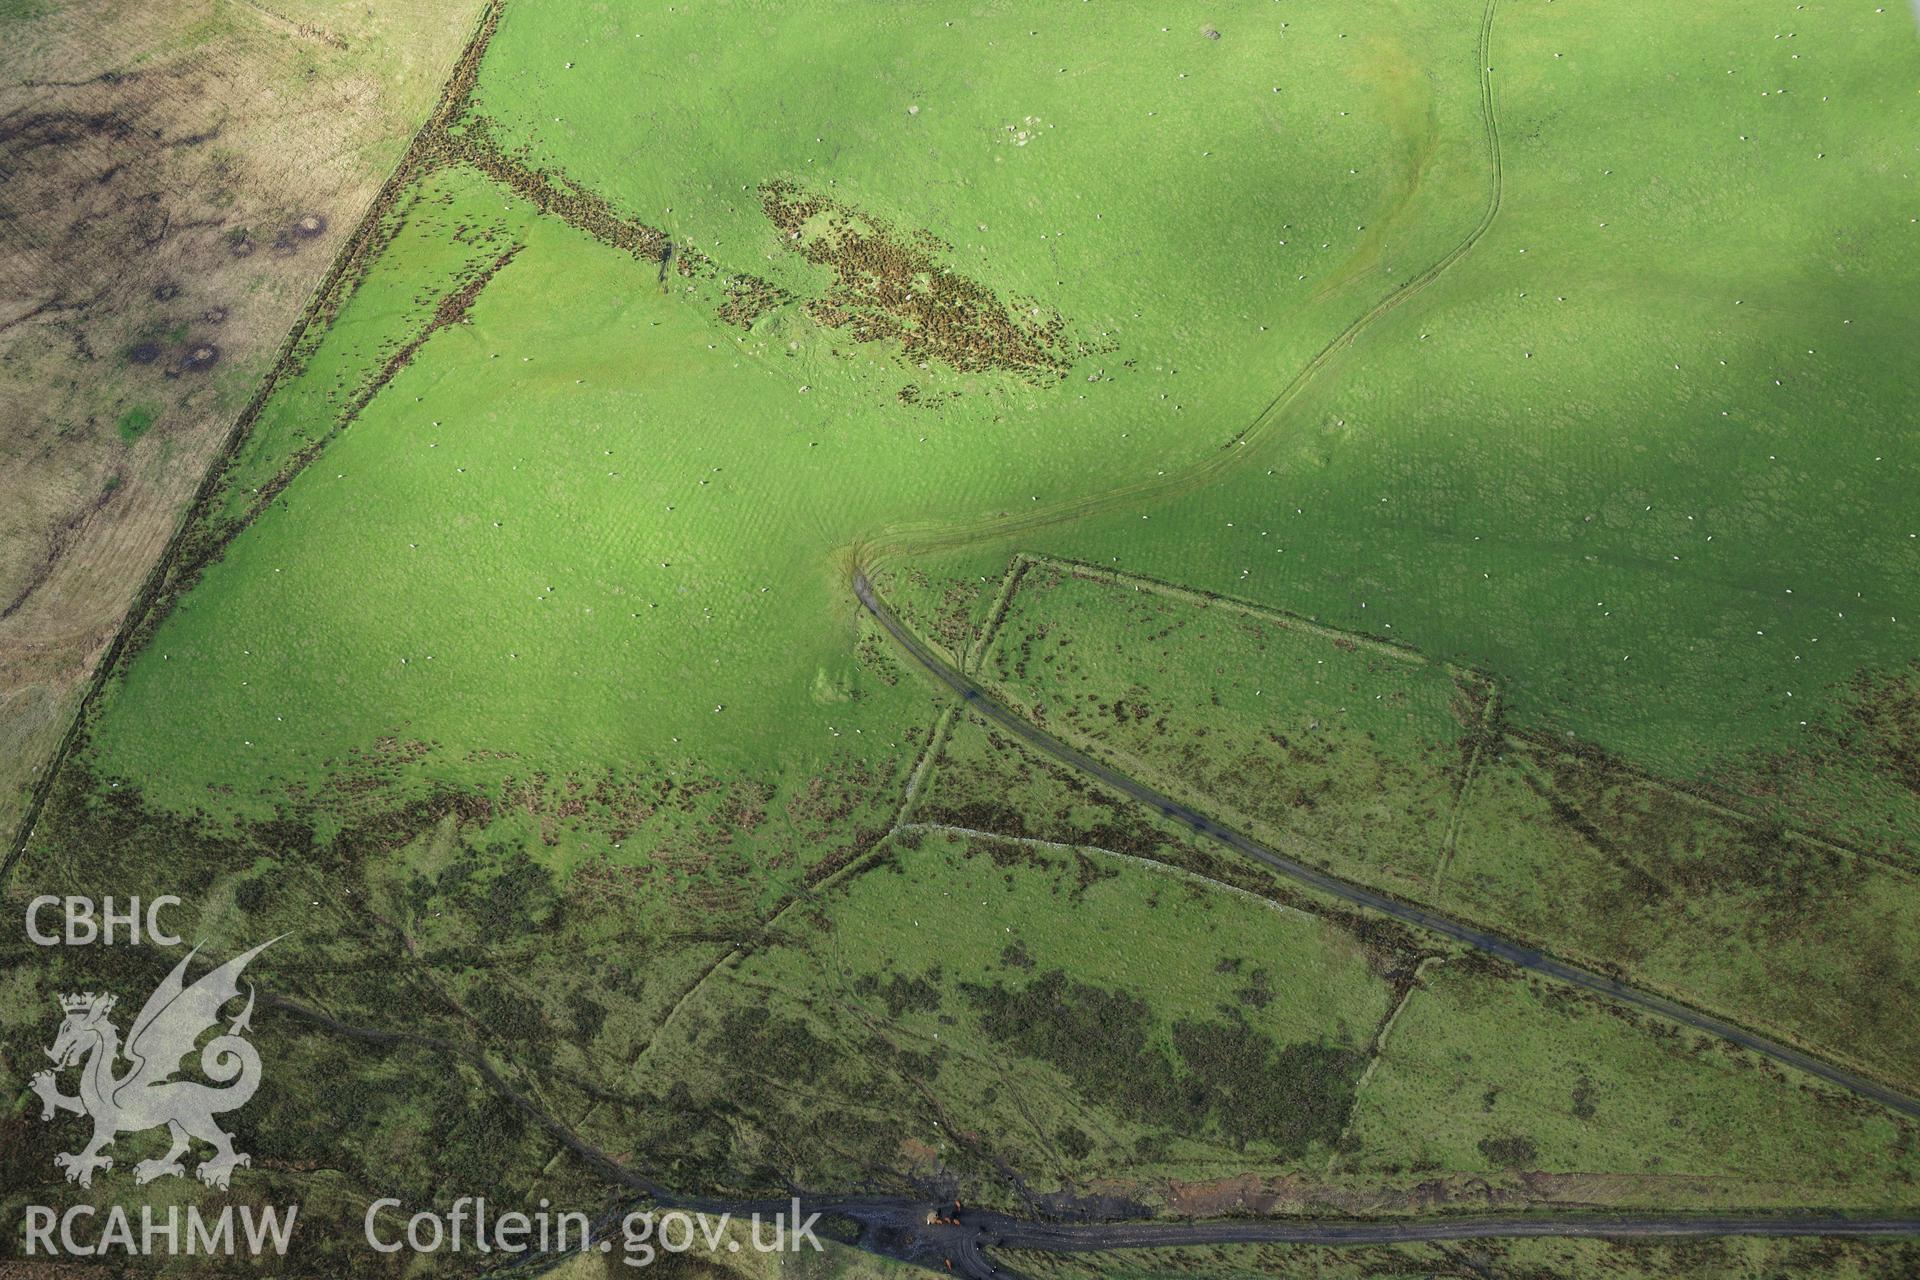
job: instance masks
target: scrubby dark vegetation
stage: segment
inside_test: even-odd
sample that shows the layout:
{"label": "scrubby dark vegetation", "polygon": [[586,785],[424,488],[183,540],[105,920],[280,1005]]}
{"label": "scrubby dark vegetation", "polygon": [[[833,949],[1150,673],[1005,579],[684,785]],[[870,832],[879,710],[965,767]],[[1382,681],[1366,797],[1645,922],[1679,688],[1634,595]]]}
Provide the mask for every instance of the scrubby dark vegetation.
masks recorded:
{"label": "scrubby dark vegetation", "polygon": [[834,285],[806,304],[808,314],[828,328],[845,328],[860,342],[897,342],[908,362],[937,361],[957,371],[1004,370],[1038,382],[1058,382],[1081,352],[1067,335],[1066,320],[1028,300],[1003,302],[986,287],[940,260],[952,248],[924,232],[906,236],[881,218],[784,180],[761,186],[762,208],[788,248],[832,274]]}
{"label": "scrubby dark vegetation", "polygon": [[1316,1143],[1330,1143],[1340,1133],[1364,1057],[1349,1049],[1317,1043],[1277,1044],[1233,1013],[1221,1021],[1184,1021],[1174,1025],[1172,1056],[1157,1044],[1151,1010],[1143,1000],[1076,980],[1055,969],[1022,986],[964,984],[962,991],[989,1033],[1021,1053],[1046,1061],[1067,1076],[1084,1095],[1177,1133],[1216,1132],[1240,1149],[1260,1143],[1282,1158],[1298,1157]]}

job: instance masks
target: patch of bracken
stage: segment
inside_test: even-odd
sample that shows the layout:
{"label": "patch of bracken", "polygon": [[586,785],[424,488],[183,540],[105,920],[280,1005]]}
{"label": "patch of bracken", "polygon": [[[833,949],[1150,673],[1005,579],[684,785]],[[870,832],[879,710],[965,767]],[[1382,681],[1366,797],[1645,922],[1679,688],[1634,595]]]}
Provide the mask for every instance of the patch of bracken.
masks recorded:
{"label": "patch of bracken", "polygon": [[725,287],[725,299],[717,310],[721,320],[748,329],[762,316],[790,301],[790,295],[784,290],[754,276],[740,276],[729,279]]}
{"label": "patch of bracken", "polygon": [[992,290],[945,265],[938,256],[947,246],[926,233],[903,234],[882,219],[781,180],[760,187],[763,209],[789,249],[832,273],[835,283],[805,306],[809,315],[824,327],[848,329],[860,342],[899,342],[904,358],[913,363],[935,361],[960,372],[1007,372],[1034,383],[1053,383],[1063,378],[1077,353],[1061,316],[1030,301],[1003,302]]}
{"label": "patch of bracken", "polygon": [[664,262],[671,248],[667,236],[660,230],[621,216],[609,201],[566,176],[554,174],[504,152],[493,144],[491,123],[485,116],[473,115],[462,122],[461,133],[442,133],[433,140],[441,158],[471,165],[533,205],[540,213],[557,217],[598,240],[647,261]]}

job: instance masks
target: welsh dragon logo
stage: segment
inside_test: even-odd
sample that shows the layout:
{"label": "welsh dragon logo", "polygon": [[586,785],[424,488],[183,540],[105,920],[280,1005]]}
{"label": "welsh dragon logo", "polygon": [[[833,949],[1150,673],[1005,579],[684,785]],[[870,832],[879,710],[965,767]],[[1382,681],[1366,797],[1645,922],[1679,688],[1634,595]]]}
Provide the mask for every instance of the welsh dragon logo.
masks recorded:
{"label": "welsh dragon logo", "polygon": [[[114,1160],[102,1152],[119,1135],[166,1125],[173,1145],[161,1158],[142,1160],[135,1167],[135,1181],[142,1184],[164,1176],[185,1176],[181,1159],[195,1138],[214,1147],[214,1156],[197,1166],[197,1178],[210,1187],[227,1189],[233,1168],[251,1163],[249,1155],[234,1152],[230,1135],[220,1128],[213,1116],[242,1107],[254,1094],[262,1077],[259,1054],[246,1039],[254,1004],[251,983],[244,1011],[200,1051],[200,1068],[218,1087],[173,1077],[204,1032],[220,1023],[220,1009],[239,994],[239,978],[248,963],[275,940],[268,941],[218,967],[189,986],[183,981],[197,946],[152,993],[133,1022],[123,1050],[118,1029],[108,1018],[116,1003],[113,995],[89,992],[60,997],[64,1019],[52,1047],[46,1051],[57,1068],[36,1073],[30,1085],[43,1102],[43,1121],[65,1111],[92,1119],[93,1138],[80,1152],[56,1154],[54,1162],[71,1182],[90,1187],[95,1170],[110,1169]],[[77,1096],[60,1094],[54,1073],[81,1066]],[[116,1076],[116,1062],[123,1054],[130,1067]]]}

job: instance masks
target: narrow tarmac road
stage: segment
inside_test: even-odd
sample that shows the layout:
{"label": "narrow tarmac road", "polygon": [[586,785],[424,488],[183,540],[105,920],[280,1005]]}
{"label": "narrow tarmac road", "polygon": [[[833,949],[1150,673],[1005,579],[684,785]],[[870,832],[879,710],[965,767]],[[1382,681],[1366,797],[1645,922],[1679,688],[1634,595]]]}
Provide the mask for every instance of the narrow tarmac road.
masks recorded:
{"label": "narrow tarmac road", "polygon": [[1321,892],[1485,952],[1527,970],[1601,994],[1731,1042],[1912,1117],[1920,1118],[1920,1102],[1881,1084],[1701,1011],[1425,908],[1358,886],[1278,853],[1064,743],[994,700],[982,687],[932,653],[879,598],[863,570],[855,568],[851,584],[859,601],[922,668],[953,690],[971,710],[1005,728],[1042,753],[1188,826],[1195,832]]}
{"label": "narrow tarmac road", "polygon": [[[834,1214],[859,1226],[858,1249],[972,1280],[1018,1280],[1019,1273],[994,1260],[989,1251],[1024,1250],[1039,1253],[1075,1253],[1144,1248],[1172,1248],[1261,1243],[1351,1246],[1528,1237],[1666,1239],[1725,1237],[1920,1238],[1920,1217],[1852,1216],[1829,1212],[1761,1214],[1608,1213],[1549,1211],[1531,1214],[1467,1215],[1420,1219],[1251,1219],[1208,1221],[1049,1223],[897,1196],[797,1196],[800,1214]],[[794,1200],[727,1200],[686,1196],[655,1201],[651,1208],[731,1215],[736,1221],[788,1212]],[[529,1258],[504,1270],[545,1270],[553,1258]]]}
{"label": "narrow tarmac road", "polygon": [[1238,1221],[1082,1226],[1037,1224],[986,1213],[962,1213],[959,1226],[947,1228],[956,1238],[938,1241],[955,1274],[981,1279],[1017,1280],[1017,1273],[994,1263],[988,1249],[1077,1252],[1156,1247],[1185,1247],[1245,1243],[1276,1243],[1356,1246],[1519,1237],[1672,1239],[1735,1236],[1796,1237],[1910,1237],[1920,1232],[1920,1221],[1912,1219],[1852,1219],[1836,1215],[1594,1215],[1562,1214],[1509,1217],[1474,1217],[1404,1221]]}

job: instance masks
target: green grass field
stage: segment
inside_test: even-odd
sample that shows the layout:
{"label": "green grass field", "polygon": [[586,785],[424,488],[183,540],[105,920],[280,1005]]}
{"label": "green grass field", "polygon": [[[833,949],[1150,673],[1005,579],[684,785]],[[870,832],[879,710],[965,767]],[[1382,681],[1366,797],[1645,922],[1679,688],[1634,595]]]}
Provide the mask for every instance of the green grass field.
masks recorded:
{"label": "green grass field", "polygon": [[[1911,1206],[1912,1126],[1741,1053],[1478,966],[1451,948],[1284,886],[959,714],[850,595],[858,567],[922,637],[1037,723],[1252,835],[1346,876],[1522,936],[1911,1088],[1920,817],[1914,418],[1920,224],[1911,175],[1919,56],[1902,6],[1585,6],[1542,0],[1280,6],[1271,12],[998,3],[820,10],[760,3],[633,13],[506,0],[409,154],[408,166],[184,533],[171,572],[91,702],[6,892],[177,892],[211,947],[292,930],[261,969],[287,999],[262,1042],[282,1055],[274,1176],[346,1204],[388,1166],[411,1188],[613,1194],[556,1132],[686,1189],[930,1188],[1029,1211],[1111,1193],[1142,1212],[1415,1212],[1446,1205]],[[1802,1265],[1871,1276],[1898,1250],[1528,1244],[1488,1253],[1510,1267],[1646,1276]],[[0,1017],[0,1078],[21,1095],[40,1020]],[[1171,1264],[1206,1275],[1307,1267],[1306,1255],[1221,1251]],[[23,952],[9,988],[24,1008],[90,976],[68,959],[29,974]],[[1326,1263],[1389,1274],[1482,1255],[1420,1248]],[[51,1177],[51,1136],[35,1126],[17,1185]]]}
{"label": "green grass field", "polygon": [[1211,1199],[1204,1184],[1171,1202],[1190,1212],[1271,1207],[1404,1211],[1436,1195],[1466,1208],[1490,1193],[1623,1205],[1898,1205],[1912,1198],[1911,1123],[1703,1037],[1564,989],[1523,980],[1498,965],[1445,954],[1428,939],[1350,914],[1304,890],[1281,886],[1144,824],[1124,828],[1105,811],[1102,790],[1067,787],[1026,750],[971,721],[956,723],[912,812],[921,822],[999,826],[1008,810],[1026,816],[1028,839],[1062,839],[1180,867],[1201,877],[1234,876],[1218,892],[1255,893],[1332,921],[1367,945],[1379,971],[1393,973],[1403,998],[1362,1081],[1335,1157],[1304,1161],[1293,1182],[1273,1176],[1250,1198]]}
{"label": "green grass field", "polygon": [[1453,1170],[1516,1186],[1559,1178],[1559,1196],[1658,1200],[1675,1194],[1702,1206],[1737,1204],[1785,1207],[1817,1201],[1863,1208],[1911,1204],[1917,1171],[1911,1124],[1844,1095],[1807,1089],[1768,1064],[1656,1022],[1623,1018],[1604,1004],[1503,975],[1442,964],[1428,969],[1393,1026],[1380,1061],[1362,1092],[1339,1168],[1346,1174]]}
{"label": "green grass field", "polygon": [[1910,81],[1917,49],[1899,6],[1701,7],[1634,26],[1633,40],[1580,6],[1534,2],[1499,8],[1493,58],[1504,162],[1501,210],[1474,251],[1417,298],[1379,318],[1213,484],[1022,539],[1021,550],[1060,554],[1316,616],[1497,673],[1516,713],[1570,731],[1648,769],[1739,784],[1760,777],[1783,815],[1817,803],[1872,842],[1912,850],[1913,792],[1880,786],[1868,808],[1820,794],[1847,790],[1817,729],[1825,725],[1846,741],[1849,688],[1911,681],[1920,539],[1907,501],[1915,459],[1904,429],[1920,391],[1907,357],[1920,226],[1904,173],[1918,105],[1910,97],[1869,108],[1870,85]]}
{"label": "green grass field", "polygon": [[1460,784],[1471,761],[1486,690],[1408,651],[1361,640],[1269,612],[1247,612],[1070,566],[1039,563],[1024,571],[979,665],[982,678],[1033,721],[1124,764],[1123,771],[1168,782],[1177,795],[1217,806],[1225,820],[1371,882],[1408,890],[1433,881]]}
{"label": "green grass field", "polygon": [[[1391,1004],[1388,985],[1358,942],[1327,922],[1151,863],[1063,846],[968,837],[942,828],[911,828],[896,836],[883,866],[782,920],[773,947],[721,971],[667,1026],[641,1070],[652,1079],[686,1078],[696,1098],[717,1090],[809,1181],[881,1166],[927,1174],[945,1166],[986,1177],[1003,1160],[1039,1186],[1202,1174],[1248,1162],[1292,1167],[1314,1150],[1324,1159],[1346,1113],[1368,1040]],[[836,1113],[858,1097],[872,1108],[864,1124]],[[835,1171],[827,1152],[861,1165]]]}
{"label": "green grass field", "polygon": [[1911,1085],[1913,1049],[1907,1017],[1920,945],[1910,927],[1915,887],[1902,866],[1677,790],[1671,781],[1629,770],[1583,744],[1515,722],[1492,685],[1394,647],[1295,618],[1073,565],[1031,561],[1019,573],[979,664],[980,677],[1025,716],[1147,782],[1305,861],[1550,949]]}
{"label": "green grass field", "polygon": [[[1270,901],[1194,873],[1093,846],[967,836],[961,828],[915,823],[895,837],[881,866],[782,916],[766,949],[720,968],[681,1005],[634,1069],[656,1089],[684,1086],[692,1100],[726,1097],[740,1113],[733,1151],[763,1159],[807,1185],[888,1167],[897,1176],[969,1175],[990,1185],[992,1168],[1012,1169],[1030,1186],[1086,1186],[1182,1212],[1219,1213],[1231,1188],[1291,1207],[1408,1212],[1436,1193],[1469,1207],[1500,1193],[1616,1206],[1785,1207],[1816,1202],[1871,1210],[1908,1202],[1915,1174],[1912,1124],[1743,1054],[1469,960],[1428,959],[1352,931],[1339,915]],[[1018,1209],[1005,1187],[984,1194]]]}
{"label": "green grass field", "polygon": [[[721,318],[722,284],[665,272],[533,212],[467,168],[424,175],[382,251],[296,378],[282,385],[224,484],[216,535],[226,537],[267,490],[272,516],[245,526],[129,667],[95,740],[101,767],[177,810],[244,776],[221,806],[258,813],[326,771],[325,761],[395,733],[434,744],[434,777],[496,786],[500,770],[468,766],[467,755],[503,753],[547,773],[636,767],[638,757],[683,756],[746,771],[847,754],[850,737],[897,741],[925,703],[879,690],[840,702],[859,682],[843,585],[848,550],[892,526],[1056,502],[1211,447],[1174,392],[1192,384],[1227,419],[1250,414],[1293,358],[1276,346],[1313,340],[1392,286],[1372,261],[1420,202],[1473,208],[1476,156],[1444,131],[1472,120],[1471,31],[1432,15],[1341,33],[1323,19],[1216,41],[1062,11],[1043,40],[1010,10],[971,25],[893,14],[886,37],[920,51],[925,102],[841,103],[830,199],[937,240],[940,268],[972,275],[998,300],[1044,296],[1086,355],[1067,381],[912,363],[785,306],[745,331]],[[635,102],[631,126],[689,150],[646,167],[610,176],[625,130],[551,129],[546,118],[633,76],[678,29],[587,32],[562,11],[510,6],[480,71],[473,110],[500,147],[558,171],[717,263],[728,279],[749,271],[802,298],[819,293],[825,270],[789,254],[763,211],[759,187],[778,178],[813,190],[789,114],[770,103]],[[1264,225],[1253,234],[1216,185],[1181,207],[1147,206],[1117,159],[1146,146],[1181,168],[1274,149],[1307,162],[1245,201]],[[1060,126],[1026,146],[999,138],[986,85],[943,110],[936,73],[959,45],[1027,41],[998,73],[1022,89],[1021,112]],[[1227,290],[1308,251],[1316,268],[1235,322],[1233,341],[1184,359],[1182,336],[1221,313]],[[1168,57],[1141,34],[1186,42],[1196,68],[1123,128],[1079,111]],[[436,305],[515,245],[458,322],[433,332],[363,406],[388,360],[418,335]],[[919,130],[927,165],[965,163],[976,189],[928,204],[929,182],[900,156],[904,130]],[[799,16],[774,46],[816,65],[849,55],[842,38]],[[1036,96],[1030,60],[1092,41],[1100,56]],[[1335,168],[1335,156],[1392,154],[1414,148],[1420,175]],[[707,110],[727,112],[735,153],[675,125]],[[312,443],[329,440],[323,457],[274,493],[273,480]],[[1364,75],[1314,55],[1350,35]],[[1027,204],[1036,182],[1076,193],[1056,211]],[[950,396],[939,408],[901,404],[905,383]],[[1420,74],[1427,60],[1452,60],[1459,77]]]}

